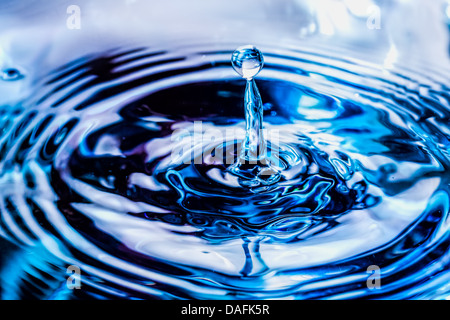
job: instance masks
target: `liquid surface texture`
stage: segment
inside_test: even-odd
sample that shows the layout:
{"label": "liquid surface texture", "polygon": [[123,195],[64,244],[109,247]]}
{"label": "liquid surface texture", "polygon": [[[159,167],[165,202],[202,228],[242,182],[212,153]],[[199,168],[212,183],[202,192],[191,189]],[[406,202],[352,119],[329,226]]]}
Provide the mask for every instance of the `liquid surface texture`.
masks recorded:
{"label": "liquid surface texture", "polygon": [[[257,89],[252,79],[263,64],[255,63],[237,75],[230,62],[235,44],[218,51],[202,46],[182,47],[167,51],[144,48],[109,51],[82,57],[53,71],[34,87],[29,97],[0,107],[0,235],[22,248],[11,252],[1,271],[2,298],[37,298],[204,299],[425,298],[441,298],[449,295],[449,164],[449,82],[439,71],[423,73],[400,67],[389,70],[355,60],[350,61],[327,54],[262,47],[264,66],[256,78]],[[255,125],[264,129],[268,151],[276,147],[278,154],[269,154],[255,167],[237,166],[246,134],[245,101],[256,101],[265,121]],[[66,288],[67,266],[79,266],[82,271],[82,290],[70,290]],[[381,288],[368,288],[369,267],[375,265],[381,269]],[[0,81],[21,81],[22,74],[10,71]]]}

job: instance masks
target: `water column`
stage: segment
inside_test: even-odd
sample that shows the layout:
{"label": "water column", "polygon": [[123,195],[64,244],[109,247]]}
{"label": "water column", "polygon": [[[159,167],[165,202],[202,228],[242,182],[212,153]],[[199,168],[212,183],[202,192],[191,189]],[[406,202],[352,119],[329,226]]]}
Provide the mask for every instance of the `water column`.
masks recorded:
{"label": "water column", "polygon": [[233,52],[231,60],[234,70],[242,77],[246,80],[246,85],[244,101],[246,128],[245,137],[236,163],[231,167],[231,171],[241,177],[241,184],[249,186],[267,185],[272,184],[279,180],[280,174],[274,167],[272,161],[267,155],[267,144],[263,132],[263,106],[261,97],[254,78],[262,69],[264,64],[264,59],[260,50],[251,45],[246,45],[238,48]]}

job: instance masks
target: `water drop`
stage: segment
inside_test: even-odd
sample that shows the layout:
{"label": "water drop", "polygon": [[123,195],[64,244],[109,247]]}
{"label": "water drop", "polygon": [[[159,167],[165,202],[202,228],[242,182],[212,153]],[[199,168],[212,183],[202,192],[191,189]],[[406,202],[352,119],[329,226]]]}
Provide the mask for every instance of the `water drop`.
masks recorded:
{"label": "water drop", "polygon": [[250,80],[254,78],[261,70],[263,68],[264,62],[263,56],[260,50],[255,47],[251,45],[247,45],[238,48],[233,52],[231,60],[234,70],[245,79]]}

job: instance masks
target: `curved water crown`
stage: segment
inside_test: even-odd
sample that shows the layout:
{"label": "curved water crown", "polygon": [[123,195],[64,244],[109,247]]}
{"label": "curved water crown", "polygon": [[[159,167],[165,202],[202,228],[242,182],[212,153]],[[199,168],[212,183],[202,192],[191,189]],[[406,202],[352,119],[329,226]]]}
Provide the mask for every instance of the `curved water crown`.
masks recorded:
{"label": "curved water crown", "polygon": [[[263,56],[260,50],[251,45],[248,45],[237,48],[233,53],[231,59],[232,65],[235,71],[241,76],[247,80],[244,99],[246,127],[246,134],[236,163],[230,167],[230,171],[242,178],[239,183],[248,186],[270,185],[278,181],[280,177],[279,171],[275,168],[273,163],[275,159],[268,156],[267,150],[268,146],[263,133],[263,106],[261,97],[254,78],[263,68],[264,62]],[[277,155],[277,152],[272,153]]]}

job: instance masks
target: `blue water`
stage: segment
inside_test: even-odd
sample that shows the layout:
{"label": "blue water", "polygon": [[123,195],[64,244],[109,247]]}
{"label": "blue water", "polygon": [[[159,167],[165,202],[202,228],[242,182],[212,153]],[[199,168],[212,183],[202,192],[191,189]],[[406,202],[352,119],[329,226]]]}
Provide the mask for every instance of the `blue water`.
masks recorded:
{"label": "blue water", "polygon": [[[235,73],[230,62],[235,44],[220,50],[192,46],[162,50],[135,48],[94,53],[59,68],[34,85],[29,97],[0,107],[0,233],[5,240],[0,270],[1,298],[80,299],[122,298],[127,299],[267,299],[342,299],[346,298],[439,299],[450,296],[449,146],[450,93],[447,78],[436,72],[422,72],[400,67],[390,70],[357,60],[348,61],[330,53],[288,50],[261,46],[265,65],[256,78],[248,81]],[[279,154],[268,153],[254,164],[238,164],[247,141],[262,141],[271,149],[276,146]],[[264,137],[249,138],[244,101],[256,101],[264,123],[254,122],[266,130]],[[80,266],[82,289],[72,290],[66,286],[68,265]],[[381,287],[368,289],[369,265],[381,268]],[[24,81],[21,73],[7,72],[0,81]]]}

